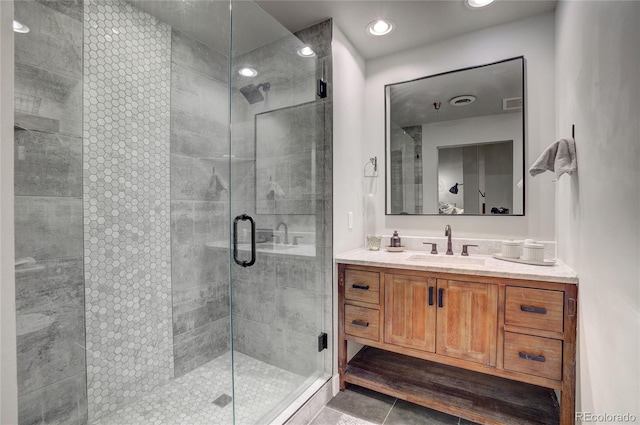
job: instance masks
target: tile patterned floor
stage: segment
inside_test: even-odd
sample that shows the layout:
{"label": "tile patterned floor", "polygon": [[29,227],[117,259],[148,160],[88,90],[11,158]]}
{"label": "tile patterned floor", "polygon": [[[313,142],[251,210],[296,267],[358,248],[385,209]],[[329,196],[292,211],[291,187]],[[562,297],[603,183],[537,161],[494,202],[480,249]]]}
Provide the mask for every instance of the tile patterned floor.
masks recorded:
{"label": "tile patterned floor", "polygon": [[[228,352],[197,369],[160,387],[110,416],[94,422],[90,425],[163,425],[170,424],[199,425],[232,425],[232,402],[220,407],[226,401],[224,395],[231,395],[231,356]],[[235,351],[234,356],[236,371],[235,379],[236,389],[236,425],[246,425],[259,423],[261,418],[305,382],[305,377],[288,372]]]}
{"label": "tile patterned floor", "polygon": [[476,425],[474,423],[401,400],[350,384],[346,390],[337,394],[318,414],[309,425]]}

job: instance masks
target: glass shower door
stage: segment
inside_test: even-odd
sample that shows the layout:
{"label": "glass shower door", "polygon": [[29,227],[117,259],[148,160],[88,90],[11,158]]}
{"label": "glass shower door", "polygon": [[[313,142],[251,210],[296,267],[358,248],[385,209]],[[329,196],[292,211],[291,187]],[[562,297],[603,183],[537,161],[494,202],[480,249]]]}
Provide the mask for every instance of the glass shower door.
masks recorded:
{"label": "glass shower door", "polygon": [[329,26],[321,24],[305,30],[294,36],[253,2],[232,1],[232,48],[230,74],[231,124],[229,167],[232,253],[231,274],[232,329],[235,423],[268,423],[306,389],[326,378],[325,371],[330,373],[330,351],[322,348],[322,334],[330,329],[330,297],[330,256],[327,263],[327,217],[325,185],[325,152],[329,152],[325,135],[326,88],[323,84]]}

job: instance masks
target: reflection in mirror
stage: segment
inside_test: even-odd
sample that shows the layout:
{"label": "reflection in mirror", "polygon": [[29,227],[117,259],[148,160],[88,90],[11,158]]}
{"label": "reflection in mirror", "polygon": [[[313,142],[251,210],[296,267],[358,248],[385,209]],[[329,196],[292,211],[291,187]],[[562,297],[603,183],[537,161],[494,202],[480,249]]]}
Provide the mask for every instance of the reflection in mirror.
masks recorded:
{"label": "reflection in mirror", "polygon": [[386,86],[386,147],[387,175],[386,214],[524,215],[524,80],[523,76],[524,58],[520,57],[491,64],[441,74]]}
{"label": "reflection in mirror", "polygon": [[486,205],[501,205],[492,207],[492,211],[487,212],[494,214],[509,214],[513,207],[513,193],[512,189],[513,177],[513,141],[438,148],[438,202],[439,214],[487,214]]}
{"label": "reflection in mirror", "polygon": [[323,133],[316,130],[323,122],[324,104],[316,102],[310,102],[287,108],[283,108],[255,115],[256,189],[256,213],[263,214],[314,215],[316,212],[317,150],[323,146]]}

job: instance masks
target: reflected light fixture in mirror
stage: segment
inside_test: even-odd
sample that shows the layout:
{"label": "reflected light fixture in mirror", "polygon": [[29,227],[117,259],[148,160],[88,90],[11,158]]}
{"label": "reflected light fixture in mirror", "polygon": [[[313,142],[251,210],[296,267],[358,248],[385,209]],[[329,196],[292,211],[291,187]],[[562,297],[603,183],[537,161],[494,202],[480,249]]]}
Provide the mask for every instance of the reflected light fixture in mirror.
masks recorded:
{"label": "reflected light fixture in mirror", "polygon": [[393,21],[388,20],[384,20],[380,20],[374,21],[368,24],[367,28],[367,33],[374,36],[379,36],[386,35],[390,33],[395,29],[395,25]]}
{"label": "reflected light fixture in mirror", "polygon": [[484,7],[489,5],[495,1],[493,0],[466,0],[465,3],[468,7],[475,9]]}
{"label": "reflected light fixture in mirror", "polygon": [[297,50],[297,54],[300,56],[305,57],[312,57],[316,56],[316,55],[315,51],[308,46],[305,46]]}
{"label": "reflected light fixture in mirror", "polygon": [[13,31],[17,33],[27,33],[30,31],[29,27],[15,20],[13,20]]}
{"label": "reflected light fixture in mirror", "polygon": [[239,69],[239,73],[241,76],[248,77],[254,77],[258,75],[258,73],[255,69],[247,67],[246,67]]}

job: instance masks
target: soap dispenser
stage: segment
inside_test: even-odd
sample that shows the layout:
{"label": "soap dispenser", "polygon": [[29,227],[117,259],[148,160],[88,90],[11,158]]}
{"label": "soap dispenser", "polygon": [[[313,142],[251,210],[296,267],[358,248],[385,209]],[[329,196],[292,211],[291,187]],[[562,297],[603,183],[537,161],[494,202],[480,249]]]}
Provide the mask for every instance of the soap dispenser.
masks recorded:
{"label": "soap dispenser", "polygon": [[394,231],[392,238],[391,236],[390,245],[392,247],[401,247],[401,239],[399,236],[397,231]]}

